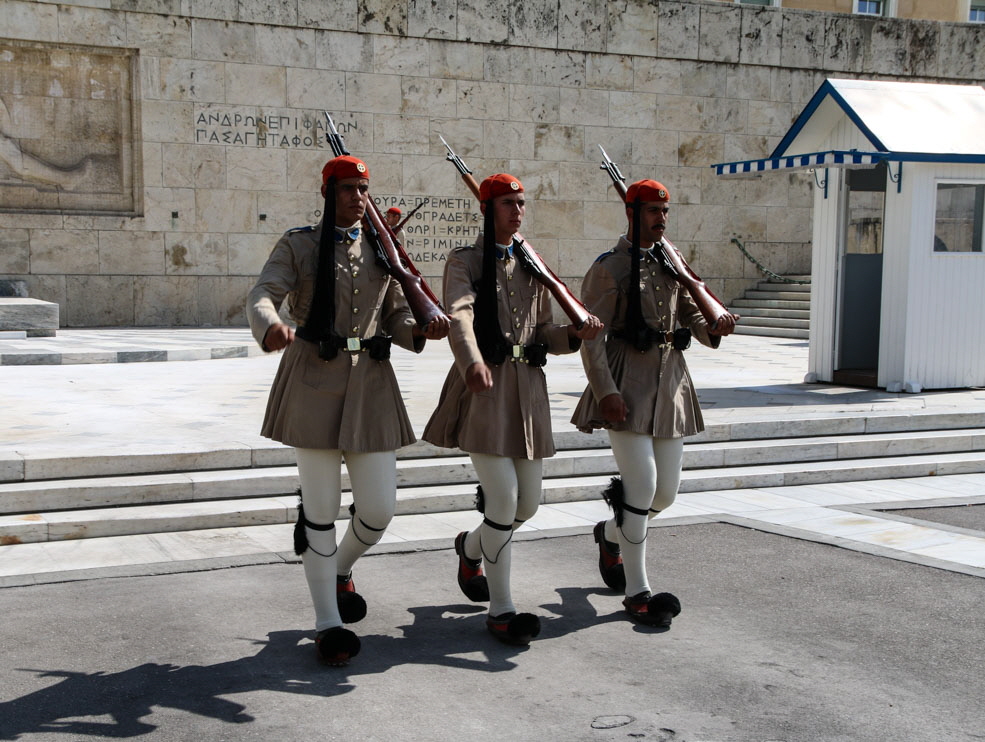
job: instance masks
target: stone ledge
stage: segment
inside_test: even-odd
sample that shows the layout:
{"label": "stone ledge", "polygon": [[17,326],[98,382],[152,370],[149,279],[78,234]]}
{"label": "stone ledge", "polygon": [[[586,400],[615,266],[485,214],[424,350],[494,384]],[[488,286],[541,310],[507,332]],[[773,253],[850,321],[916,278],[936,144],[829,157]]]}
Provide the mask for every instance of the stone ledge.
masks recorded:
{"label": "stone ledge", "polygon": [[54,337],[59,326],[59,304],[35,299],[15,297],[0,297],[0,331],[25,331],[28,337]]}

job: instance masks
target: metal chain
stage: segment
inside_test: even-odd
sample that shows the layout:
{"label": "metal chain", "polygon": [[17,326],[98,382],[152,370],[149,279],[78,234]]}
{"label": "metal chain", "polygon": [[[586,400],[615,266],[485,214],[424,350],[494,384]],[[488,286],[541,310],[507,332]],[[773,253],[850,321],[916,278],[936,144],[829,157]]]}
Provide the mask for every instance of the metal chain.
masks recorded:
{"label": "metal chain", "polygon": [[789,278],[778,274],[770,270],[761,263],[747,251],[741,241],[736,237],[732,237],[730,242],[736,244],[742,253],[765,275],[775,282],[804,285],[810,284],[809,280],[802,280]]}

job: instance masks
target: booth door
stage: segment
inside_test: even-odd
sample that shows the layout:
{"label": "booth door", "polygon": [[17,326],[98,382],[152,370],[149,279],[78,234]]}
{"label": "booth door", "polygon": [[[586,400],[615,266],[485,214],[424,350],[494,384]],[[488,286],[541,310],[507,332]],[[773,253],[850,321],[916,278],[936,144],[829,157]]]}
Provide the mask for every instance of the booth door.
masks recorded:
{"label": "booth door", "polygon": [[833,377],[835,383],[876,388],[879,350],[880,316],[883,257],[883,233],[886,175],[885,164],[869,169],[846,171],[846,188],[844,252],[842,257],[839,350]]}

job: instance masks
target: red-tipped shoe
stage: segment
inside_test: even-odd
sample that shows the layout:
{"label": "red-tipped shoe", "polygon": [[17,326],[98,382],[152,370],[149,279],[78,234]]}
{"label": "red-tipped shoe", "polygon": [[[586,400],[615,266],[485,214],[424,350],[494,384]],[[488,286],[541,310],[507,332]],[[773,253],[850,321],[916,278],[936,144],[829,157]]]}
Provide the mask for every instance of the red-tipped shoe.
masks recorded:
{"label": "red-tipped shoe", "polygon": [[529,613],[521,613],[509,612],[496,616],[488,616],[486,622],[487,628],[491,634],[501,642],[516,646],[525,646],[540,633],[540,621],[538,617]]}
{"label": "red-tipped shoe", "polygon": [[322,664],[333,666],[344,666],[348,664],[349,660],[358,655],[361,645],[359,638],[351,631],[342,627],[333,627],[317,633],[315,640],[318,659]]}
{"label": "red-tipped shoe", "polygon": [[599,571],[603,581],[609,588],[618,592],[623,592],[626,585],[623,562],[619,545],[605,539],[604,534],[605,521],[601,521],[594,528],[594,538],[599,548]]}
{"label": "red-tipped shoe", "polygon": [[461,532],[455,538],[454,547],[459,559],[457,574],[458,583],[462,591],[468,599],[474,602],[489,602],[489,593],[487,579],[483,573],[481,566],[481,559],[472,559],[465,556],[464,543],[468,532]]}
{"label": "red-tipped shoe", "polygon": [[367,610],[366,602],[360,594],[356,592],[351,573],[346,576],[337,576],[337,598],[340,617],[344,623],[355,623],[361,620],[366,616]]}
{"label": "red-tipped shoe", "polygon": [[673,618],[681,613],[681,605],[676,596],[666,592],[651,595],[649,591],[645,591],[633,596],[627,597],[622,601],[628,615],[639,623],[650,626],[665,628],[670,627]]}

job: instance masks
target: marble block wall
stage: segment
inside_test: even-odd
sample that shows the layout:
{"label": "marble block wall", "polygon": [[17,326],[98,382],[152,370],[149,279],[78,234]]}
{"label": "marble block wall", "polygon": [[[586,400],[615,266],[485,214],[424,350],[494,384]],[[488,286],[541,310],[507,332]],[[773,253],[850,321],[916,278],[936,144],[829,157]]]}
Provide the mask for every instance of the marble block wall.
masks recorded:
{"label": "marble block wall", "polygon": [[[601,143],[629,179],[653,177],[668,185],[673,199],[669,235],[713,291],[727,301],[757,281],[758,272],[729,241],[733,235],[774,272],[809,272],[813,181],[809,175],[779,175],[748,181],[715,179],[710,163],[767,156],[826,76],[868,77],[976,84],[985,82],[985,27],[872,18],[709,2],[659,2],[652,0],[239,0],[67,0],[57,3],[0,0],[0,38],[56,45],[136,50],[138,135],[135,178],[141,198],[138,215],[39,212],[0,204],[0,278],[27,281],[31,297],[59,303],[62,325],[243,325],[245,296],[280,232],[319,219],[319,168],[330,155],[324,141],[324,109],[333,112],[351,150],[371,164],[373,194],[381,206],[398,205],[406,211],[428,199],[406,228],[408,251],[437,290],[449,246],[473,240],[479,224],[474,204],[437,137],[442,134],[480,177],[501,170],[522,179],[531,198],[523,233],[574,289],[592,261],[625,227],[623,210],[598,162]],[[9,137],[3,114],[17,94],[16,74],[0,75],[0,137]]]}

